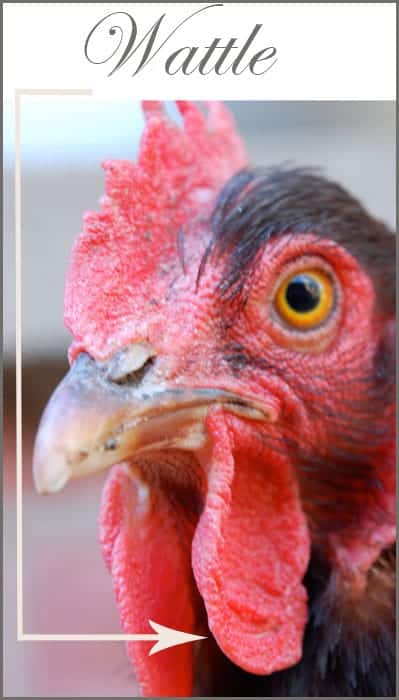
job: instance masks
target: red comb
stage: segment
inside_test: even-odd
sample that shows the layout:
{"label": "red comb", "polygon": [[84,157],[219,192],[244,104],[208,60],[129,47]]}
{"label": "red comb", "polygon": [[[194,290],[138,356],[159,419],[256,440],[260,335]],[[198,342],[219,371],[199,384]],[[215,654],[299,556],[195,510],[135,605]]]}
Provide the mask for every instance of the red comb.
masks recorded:
{"label": "red comb", "polygon": [[161,308],[170,277],[177,264],[177,236],[181,229],[207,216],[218,191],[231,175],[246,164],[246,156],[230,115],[220,102],[207,103],[207,117],[191,102],[176,103],[183,120],[182,128],[169,119],[161,102],[143,102],[146,124],[142,137],[137,162],[109,160],[104,163],[106,196],[102,199],[100,212],[86,212],[83,231],[75,242],[67,278],[65,300],[65,322],[75,338],[71,356],[84,349],[99,358],[104,358],[130,340],[146,336],[146,318],[154,313],[154,306]]}

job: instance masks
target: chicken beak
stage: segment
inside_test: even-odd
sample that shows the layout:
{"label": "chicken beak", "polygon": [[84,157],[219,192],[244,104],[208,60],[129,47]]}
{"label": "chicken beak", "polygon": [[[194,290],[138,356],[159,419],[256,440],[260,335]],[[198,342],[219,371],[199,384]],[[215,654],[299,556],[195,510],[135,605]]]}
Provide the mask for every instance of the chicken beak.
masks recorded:
{"label": "chicken beak", "polygon": [[192,451],[201,448],[205,443],[204,419],[211,404],[224,403],[238,404],[238,397],[225,391],[212,389],[166,388],[149,380],[120,383],[110,380],[106,365],[97,363],[85,354],[81,354],[54,392],[43,414],[35,442],[33,461],[33,469],[36,488],[39,493],[55,492],[61,489],[69,479],[84,476],[102,470],[135,454],[151,449],[179,448]]}

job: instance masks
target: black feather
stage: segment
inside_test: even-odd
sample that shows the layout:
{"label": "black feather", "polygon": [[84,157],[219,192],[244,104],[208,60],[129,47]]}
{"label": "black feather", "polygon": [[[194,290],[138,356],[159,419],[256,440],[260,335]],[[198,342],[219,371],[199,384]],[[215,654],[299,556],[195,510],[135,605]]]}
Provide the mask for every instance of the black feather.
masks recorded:
{"label": "black feather", "polygon": [[270,238],[280,234],[312,233],[340,244],[353,254],[369,273],[374,282],[381,307],[388,313],[394,310],[395,250],[395,237],[386,225],[369,215],[360,202],[353,197],[340,185],[332,182],[310,169],[275,167],[245,169],[231,178],[220,193],[211,220],[212,240],[201,267],[201,271],[210,257],[224,254],[229,250],[229,261],[221,289],[224,295],[238,296],[259,254]]}

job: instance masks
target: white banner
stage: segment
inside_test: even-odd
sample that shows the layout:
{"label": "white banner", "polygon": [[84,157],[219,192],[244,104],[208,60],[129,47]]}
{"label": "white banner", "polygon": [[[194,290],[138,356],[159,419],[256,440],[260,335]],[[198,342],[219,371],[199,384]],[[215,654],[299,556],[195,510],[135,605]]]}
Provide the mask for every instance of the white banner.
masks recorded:
{"label": "white banner", "polygon": [[108,3],[4,3],[4,82],[6,98],[17,89],[89,88],[100,95],[152,99],[198,98],[203,99],[342,100],[395,100],[396,68],[396,3],[335,3],[327,4],[249,3]]}

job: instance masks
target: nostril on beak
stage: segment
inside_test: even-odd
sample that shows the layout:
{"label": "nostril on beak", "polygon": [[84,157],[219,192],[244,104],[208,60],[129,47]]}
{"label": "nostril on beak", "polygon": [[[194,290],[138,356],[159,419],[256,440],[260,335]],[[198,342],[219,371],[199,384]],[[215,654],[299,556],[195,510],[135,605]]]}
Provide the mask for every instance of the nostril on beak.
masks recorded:
{"label": "nostril on beak", "polygon": [[141,383],[148,371],[154,363],[155,359],[155,351],[150,345],[146,343],[130,345],[116,354],[107,364],[105,375],[108,380],[119,385],[129,384],[132,385],[137,385]]}
{"label": "nostril on beak", "polygon": [[144,377],[154,362],[154,358],[149,358],[140,369],[128,372],[117,378],[110,380],[119,385],[125,385],[127,384],[137,386],[143,381]]}

